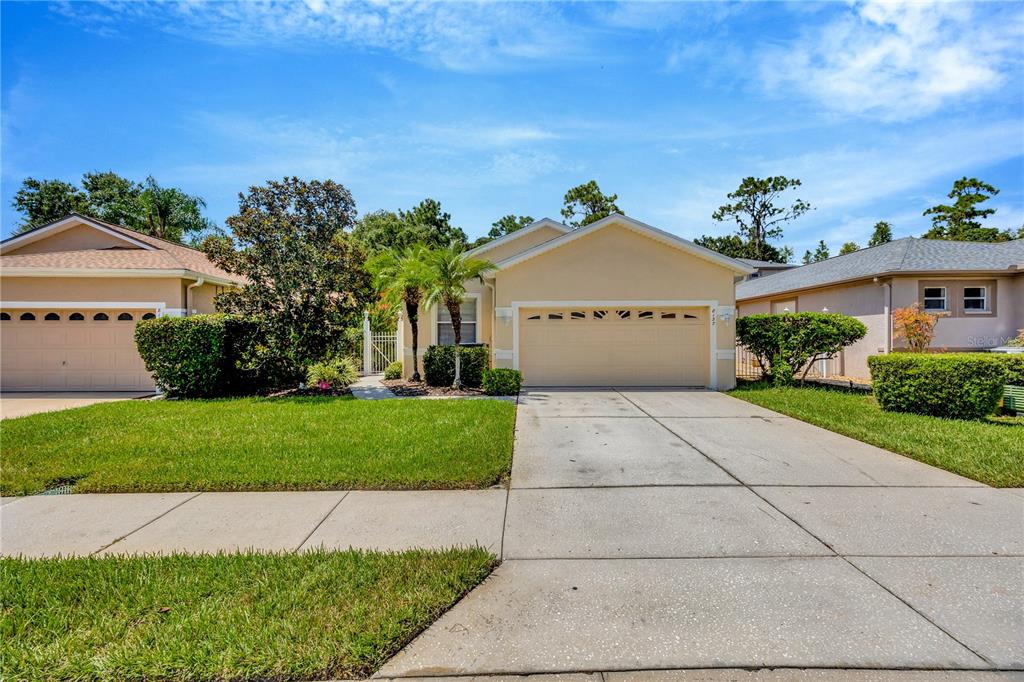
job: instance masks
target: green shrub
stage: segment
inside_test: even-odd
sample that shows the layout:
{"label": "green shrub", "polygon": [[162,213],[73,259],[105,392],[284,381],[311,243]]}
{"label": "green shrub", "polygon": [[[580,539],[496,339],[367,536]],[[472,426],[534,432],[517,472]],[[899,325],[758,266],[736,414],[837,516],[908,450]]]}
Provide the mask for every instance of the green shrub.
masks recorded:
{"label": "green shrub", "polygon": [[904,412],[959,419],[978,419],[990,414],[995,410],[1002,395],[1007,373],[1003,363],[991,354],[972,353],[928,354],[906,353],[893,354],[868,357],[874,393],[882,410]]}
{"label": "green shrub", "polygon": [[354,363],[349,358],[338,358],[311,364],[307,370],[306,379],[307,383],[311,388],[326,384],[333,389],[343,389],[355,382],[358,377],[358,371]]}
{"label": "green shrub", "polygon": [[502,396],[518,395],[522,382],[522,374],[517,370],[505,368],[496,368],[484,370],[482,378],[482,389],[487,395]]}
{"label": "green shrub", "polygon": [[1024,353],[992,353],[990,357],[994,358],[1002,364],[1007,373],[1006,381],[1006,385],[1020,386],[1024,386]]}
{"label": "green shrub", "polygon": [[763,372],[777,385],[787,385],[793,383],[795,373],[815,358],[825,358],[833,356],[849,345],[863,338],[867,332],[866,326],[858,320],[842,314],[806,312],[802,313],[760,314],[738,318],[736,325],[737,339],[755,356]]}
{"label": "green shrub", "polygon": [[397,380],[402,378],[403,372],[403,363],[400,361],[396,361],[389,364],[384,371],[384,376],[385,380]]}
{"label": "green shrub", "polygon": [[135,343],[148,371],[153,373],[156,382],[168,395],[182,397],[208,397],[228,395],[251,390],[252,373],[245,370],[243,358],[254,335],[252,324],[236,316],[219,314],[183,317],[164,317],[140,321],[135,330]]}
{"label": "green shrub", "polygon": [[[426,349],[423,359],[424,378],[427,384],[433,386],[449,386],[453,384],[455,373],[455,346],[449,345],[431,345]],[[462,382],[466,387],[477,388],[481,386],[483,372],[489,365],[489,352],[486,346],[460,346],[460,374]]]}

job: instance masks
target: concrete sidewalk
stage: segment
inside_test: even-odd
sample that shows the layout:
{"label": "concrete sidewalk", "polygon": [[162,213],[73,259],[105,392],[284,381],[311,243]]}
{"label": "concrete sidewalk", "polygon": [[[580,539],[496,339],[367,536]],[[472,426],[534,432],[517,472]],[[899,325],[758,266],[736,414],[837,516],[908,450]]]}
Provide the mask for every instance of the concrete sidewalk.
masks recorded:
{"label": "concrete sidewalk", "polygon": [[106,402],[142,398],[155,395],[151,392],[8,392],[0,393],[0,419],[16,418],[33,414],[63,410]]}
{"label": "concrete sidewalk", "polygon": [[505,489],[453,491],[249,492],[226,493],[98,494],[38,496],[6,499],[0,509],[0,555],[30,557],[185,552],[214,552],[224,550],[294,551],[320,547],[395,550],[479,545],[499,554],[506,500]]}

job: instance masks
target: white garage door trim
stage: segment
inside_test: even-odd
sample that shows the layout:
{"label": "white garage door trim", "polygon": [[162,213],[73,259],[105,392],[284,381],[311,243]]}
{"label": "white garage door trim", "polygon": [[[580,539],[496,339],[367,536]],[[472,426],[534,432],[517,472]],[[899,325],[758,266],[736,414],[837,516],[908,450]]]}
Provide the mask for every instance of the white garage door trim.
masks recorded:
{"label": "white garage door trim", "polygon": [[512,301],[513,341],[513,369],[520,370],[520,308],[590,307],[613,307],[617,306],[628,307],[674,307],[707,308],[709,316],[709,387],[717,387],[716,312],[718,300],[548,300],[543,301]]}

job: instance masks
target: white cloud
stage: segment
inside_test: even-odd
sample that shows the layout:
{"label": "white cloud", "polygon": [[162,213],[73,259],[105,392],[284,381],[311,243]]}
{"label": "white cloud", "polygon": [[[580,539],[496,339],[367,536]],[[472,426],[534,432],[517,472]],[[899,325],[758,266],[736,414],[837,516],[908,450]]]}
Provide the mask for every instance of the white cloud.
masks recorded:
{"label": "white cloud", "polygon": [[427,124],[416,126],[423,140],[454,146],[485,149],[558,139],[561,136],[552,131],[536,125],[515,123],[506,125],[475,125],[471,124],[445,125]]}
{"label": "white cloud", "polygon": [[103,4],[67,2],[56,5],[57,11],[91,29],[109,36],[117,27],[115,20],[146,21],[169,33],[222,45],[297,49],[334,44],[374,50],[386,50],[442,68],[468,72],[506,70],[527,63],[551,63],[584,57],[589,29],[571,25],[559,6],[537,3],[503,3],[457,2],[452,3],[309,0],[303,3],[262,1],[232,2],[206,2],[188,1],[153,3],[112,0]]}
{"label": "white cloud", "polygon": [[782,96],[794,90],[816,99],[827,109],[841,113],[868,116],[887,121],[908,120],[925,116],[947,105],[953,105],[1001,87],[1024,63],[1020,41],[1024,39],[1024,12],[1019,4],[1013,3],[885,2],[871,0],[854,4],[840,17],[819,27],[803,31],[798,38],[785,45],[763,49],[758,55],[760,79],[768,91]]}
{"label": "white cloud", "polygon": [[536,178],[563,170],[566,166],[556,155],[546,152],[533,151],[527,152],[510,152],[498,153],[492,158],[484,177],[488,183],[522,185]]}

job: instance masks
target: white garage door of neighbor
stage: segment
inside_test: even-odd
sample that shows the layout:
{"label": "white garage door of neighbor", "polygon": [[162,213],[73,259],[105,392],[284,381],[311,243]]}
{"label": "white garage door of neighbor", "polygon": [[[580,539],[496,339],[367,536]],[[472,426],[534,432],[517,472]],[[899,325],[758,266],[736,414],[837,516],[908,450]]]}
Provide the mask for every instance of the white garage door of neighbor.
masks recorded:
{"label": "white garage door of neighbor", "polygon": [[87,310],[4,310],[0,324],[0,389],[7,391],[139,391],[152,390],[155,384],[147,371],[134,343],[134,332],[137,320],[155,315],[153,310]]}
{"label": "white garage door of neighbor", "polygon": [[709,382],[709,347],[708,310],[704,308],[675,308],[609,307],[605,308],[564,308],[520,309],[519,314],[519,365],[525,384],[534,386],[707,386]]}

